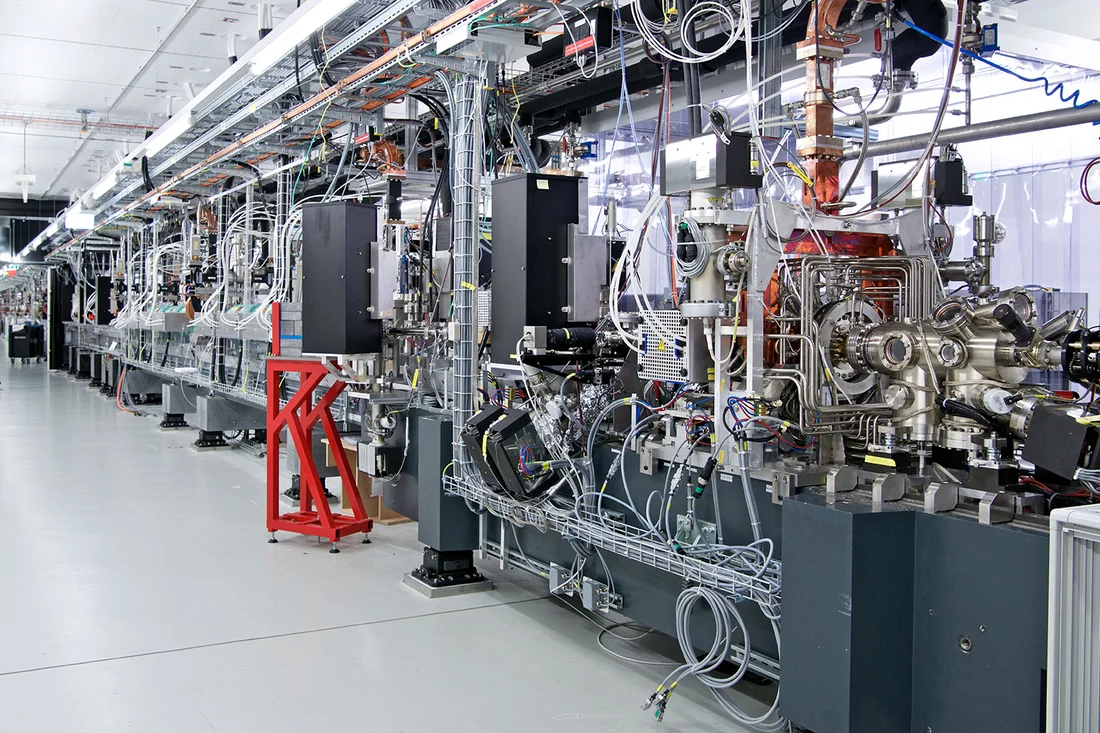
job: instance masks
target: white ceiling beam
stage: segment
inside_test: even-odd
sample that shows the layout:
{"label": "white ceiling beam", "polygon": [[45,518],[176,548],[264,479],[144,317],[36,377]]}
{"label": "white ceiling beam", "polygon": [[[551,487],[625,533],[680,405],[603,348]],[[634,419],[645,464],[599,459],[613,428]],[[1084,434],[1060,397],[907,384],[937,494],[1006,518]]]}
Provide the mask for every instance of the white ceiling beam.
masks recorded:
{"label": "white ceiling beam", "polygon": [[1100,71],[1100,42],[1019,23],[1000,22],[998,26],[999,44],[1001,51],[1010,55],[1094,71]]}
{"label": "white ceiling beam", "polygon": [[[997,23],[1000,48],[1005,54],[1096,71],[1100,71],[1100,42],[1087,37],[1047,29],[1036,24],[1042,17],[1059,18],[1066,14],[1068,5],[1050,0],[1033,0],[1017,7],[1001,6],[986,4],[982,6],[981,21],[986,24]],[[1091,33],[1095,22],[1075,8],[1071,8],[1070,16],[1079,17],[1084,32]],[[958,4],[950,0],[943,2],[950,11],[948,16],[953,17]]]}

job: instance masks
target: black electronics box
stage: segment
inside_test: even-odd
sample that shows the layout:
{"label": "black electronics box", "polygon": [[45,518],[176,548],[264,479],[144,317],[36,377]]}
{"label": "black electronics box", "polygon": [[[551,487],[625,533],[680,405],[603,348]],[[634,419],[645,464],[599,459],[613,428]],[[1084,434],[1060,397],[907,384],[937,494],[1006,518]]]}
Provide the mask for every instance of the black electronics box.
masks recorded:
{"label": "black electronics box", "polygon": [[709,133],[700,136],[670,143],[660,152],[660,182],[662,195],[681,194],[700,189],[723,188],[760,188],[763,179],[752,163],[751,136],[740,133],[726,133],[728,144],[713,134]]}
{"label": "black electronics box", "polygon": [[492,191],[493,232],[492,325],[492,361],[498,363],[514,363],[513,354],[526,326],[564,327],[569,324],[568,314],[563,310],[568,303],[568,257],[568,227],[580,221],[579,187],[584,179],[566,176],[527,173],[495,180]]}
{"label": "black electronics box", "polygon": [[1040,406],[1035,411],[1028,429],[1028,436],[1023,448],[1021,457],[1038,468],[1069,481],[1073,479],[1078,467],[1094,468],[1100,459],[1100,453],[1095,449],[1100,432],[1090,425],[1079,422],[1064,411]]}
{"label": "black electronics box", "polygon": [[607,7],[596,7],[568,20],[570,32],[566,34],[565,40],[566,44],[563,51],[566,58],[590,53],[610,48],[612,44],[613,27],[612,22],[612,10]]}
{"label": "black electronics box", "polygon": [[967,172],[964,163],[961,159],[946,161],[940,160],[936,162],[934,169],[934,199],[938,206],[972,206],[973,198],[968,192]]}
{"label": "black electronics box", "polygon": [[461,431],[461,438],[474,462],[486,483],[497,488],[502,487],[502,481],[489,464],[485,454],[487,447],[485,434],[492,425],[507,414],[503,408],[495,405],[490,405],[467,420]]}
{"label": "black electronics box", "polygon": [[97,276],[95,280],[95,312],[94,310],[95,323],[99,325],[108,325],[113,318],[110,307],[111,303],[112,278],[108,276]]}
{"label": "black electronics box", "polygon": [[550,460],[549,454],[539,438],[532,422],[530,414],[525,411],[515,410],[489,426],[485,440],[486,459],[493,466],[495,474],[502,480],[505,489],[515,496],[532,496],[551,479],[552,474],[544,473],[535,477],[526,477],[519,472],[518,463],[521,447],[527,447],[531,449],[534,461]]}
{"label": "black electronics box", "polygon": [[302,351],[306,354],[360,354],[380,352],[382,347],[382,320],[371,318],[371,245],[377,241],[377,211],[374,206],[347,201],[303,205],[302,240],[303,294],[302,319]]}

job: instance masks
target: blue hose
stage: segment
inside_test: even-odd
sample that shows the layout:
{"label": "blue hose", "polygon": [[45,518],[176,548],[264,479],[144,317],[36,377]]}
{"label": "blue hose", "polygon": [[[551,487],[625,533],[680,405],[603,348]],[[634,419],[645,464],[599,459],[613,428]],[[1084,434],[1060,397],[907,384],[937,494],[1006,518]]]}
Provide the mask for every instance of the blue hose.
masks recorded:
{"label": "blue hose", "polygon": [[[1063,103],[1071,103],[1074,108],[1081,109],[1098,102],[1094,99],[1081,103],[1080,98],[1081,90],[1076,90],[1067,95],[1065,86],[1062,82],[1054,83],[1047,77],[1041,76],[1033,78],[1027,77],[971,51],[964,49],[960,49],[962,54],[1027,83],[1043,83],[1045,95],[1053,97],[1056,93]],[[952,43],[931,33],[903,18],[898,19],[911,29],[949,48],[953,47]],[[1092,125],[1099,125],[1100,121],[1095,121]]]}

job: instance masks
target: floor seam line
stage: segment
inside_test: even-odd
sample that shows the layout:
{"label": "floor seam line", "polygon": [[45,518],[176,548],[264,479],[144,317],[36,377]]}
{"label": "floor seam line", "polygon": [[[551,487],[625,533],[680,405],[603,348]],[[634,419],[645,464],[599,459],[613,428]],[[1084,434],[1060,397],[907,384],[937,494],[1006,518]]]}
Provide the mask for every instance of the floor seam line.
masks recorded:
{"label": "floor seam line", "polygon": [[441,616],[445,615],[512,606],[537,601],[546,601],[549,597],[538,597],[465,608],[448,610],[354,623],[261,636],[207,643],[175,648],[108,657],[4,672],[0,672],[0,678],[97,664],[171,654],[241,644],[322,633],[333,631]]}

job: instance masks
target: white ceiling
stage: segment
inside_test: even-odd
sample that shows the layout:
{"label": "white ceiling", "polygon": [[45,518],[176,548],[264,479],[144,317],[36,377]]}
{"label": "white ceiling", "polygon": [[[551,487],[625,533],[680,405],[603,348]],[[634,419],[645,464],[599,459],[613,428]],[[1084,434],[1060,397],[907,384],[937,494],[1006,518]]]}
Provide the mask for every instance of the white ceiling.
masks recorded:
{"label": "white ceiling", "polygon": [[[192,83],[198,92],[227,67],[226,36],[240,33],[238,52],[242,55],[257,39],[256,0],[0,0],[0,196],[19,194],[13,178],[23,167],[24,130],[26,135],[27,171],[37,177],[30,196],[65,196],[91,187],[113,164],[115,155],[135,146],[145,133],[122,125],[155,127],[164,121],[170,100],[174,111],[186,100],[185,84]],[[1100,37],[1100,14],[1088,12],[1094,0],[1032,0],[1012,6],[1019,12],[1019,22],[1088,38]],[[296,0],[278,0],[272,4],[276,24],[292,11]],[[79,109],[91,110],[92,134],[81,134]],[[94,121],[108,118],[117,126],[95,129]],[[179,22],[178,30],[168,42],[160,43]],[[24,127],[23,120],[38,120]]]}
{"label": "white ceiling", "polygon": [[1095,0],[1029,0],[1013,7],[1018,12],[1018,22],[1022,24],[1030,24],[1049,30],[1092,40],[1100,40],[1100,14],[1095,11]]}
{"label": "white ceiling", "polygon": [[[27,172],[37,176],[30,196],[67,196],[71,191],[88,189],[113,164],[115,153],[134,147],[144,136],[143,130],[118,127],[95,128],[95,121],[108,118],[117,124],[157,126],[164,121],[170,102],[174,111],[188,99],[184,84],[193,83],[197,93],[228,66],[226,35],[241,34],[237,51],[241,54],[258,40],[255,0],[1,0],[0,4],[0,196],[20,193],[13,176],[23,167],[24,120],[37,120],[26,126]],[[282,0],[282,7],[272,2],[275,24],[293,10],[295,0]],[[91,134],[80,134],[80,109],[91,110]],[[168,42],[161,43],[178,22],[180,27]]]}

